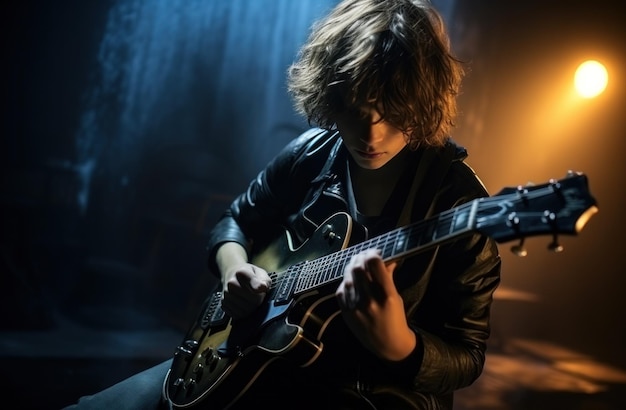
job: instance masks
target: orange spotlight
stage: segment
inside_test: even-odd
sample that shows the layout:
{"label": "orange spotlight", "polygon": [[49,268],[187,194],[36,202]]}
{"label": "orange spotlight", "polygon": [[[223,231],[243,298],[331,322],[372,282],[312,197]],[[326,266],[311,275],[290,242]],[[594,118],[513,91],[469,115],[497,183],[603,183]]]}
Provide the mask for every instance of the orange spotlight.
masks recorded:
{"label": "orange spotlight", "polygon": [[593,60],[588,60],[579,65],[578,69],[576,71],[574,81],[575,88],[579,95],[584,98],[592,98],[602,93],[606,88],[608,81],[608,73],[604,65],[597,61]]}

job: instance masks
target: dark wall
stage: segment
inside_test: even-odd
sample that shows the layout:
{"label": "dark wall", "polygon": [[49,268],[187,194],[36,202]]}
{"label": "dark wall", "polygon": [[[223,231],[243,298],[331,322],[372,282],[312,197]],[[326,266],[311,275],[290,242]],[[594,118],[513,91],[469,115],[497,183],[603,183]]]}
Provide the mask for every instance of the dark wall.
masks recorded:
{"label": "dark wall", "polygon": [[[307,34],[311,22],[330,7],[335,1],[144,1],[136,0],[85,2],[79,1],[48,2],[31,0],[5,8],[4,54],[7,65],[5,104],[7,118],[3,121],[2,250],[2,283],[9,294],[3,304],[16,313],[5,320],[7,327],[46,326],[56,309],[81,320],[90,307],[127,305],[139,309],[156,309],[176,323],[214,283],[206,270],[204,247],[208,230],[232,198],[286,142],[308,127],[305,120],[293,112],[284,81],[287,68]],[[126,326],[116,316],[106,325]]]}
{"label": "dark wall", "polygon": [[0,153],[2,159],[1,220],[1,255],[0,264],[3,294],[2,310],[11,313],[3,316],[3,324],[9,327],[45,326],[49,321],[50,310],[69,285],[70,275],[76,272],[84,253],[83,219],[80,215],[76,200],[77,184],[76,174],[71,167],[74,162],[77,118],[82,110],[82,96],[89,83],[89,74],[95,67],[94,52],[97,48],[110,4],[104,1],[89,4],[79,1],[54,2],[26,1],[2,6],[3,100],[2,142]]}

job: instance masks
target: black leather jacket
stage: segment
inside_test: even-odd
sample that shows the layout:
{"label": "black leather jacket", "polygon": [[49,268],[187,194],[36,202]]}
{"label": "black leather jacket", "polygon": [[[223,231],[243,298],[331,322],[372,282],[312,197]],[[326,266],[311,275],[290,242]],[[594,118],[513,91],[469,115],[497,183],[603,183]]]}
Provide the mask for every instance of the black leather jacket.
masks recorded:
{"label": "black leather jacket", "polygon": [[[489,320],[492,295],[500,281],[500,260],[495,241],[475,233],[404,259],[394,275],[397,287],[403,298],[409,324],[418,336],[418,346],[410,356],[401,362],[387,362],[366,351],[347,329],[340,318],[332,321],[323,353],[304,375],[308,383],[341,385],[385,408],[452,408],[452,391],[469,385],[481,374],[485,359],[486,341],[490,333]],[[305,241],[326,218],[339,211],[346,211],[357,219],[347,180],[347,154],[336,132],[312,129],[287,145],[251,183],[247,191],[236,198],[211,233],[208,246],[210,269],[215,273],[214,255],[219,245],[229,240],[242,244],[250,254],[263,247],[284,229],[288,229],[296,241]],[[426,183],[422,183],[414,198],[401,198],[398,206],[389,208],[391,218],[369,227],[372,235],[394,228],[401,210],[408,201],[414,202],[411,222],[423,218],[423,214],[434,215],[473,199],[487,195],[485,188],[472,170],[464,161],[467,155],[464,149],[449,141],[447,149],[452,151],[452,161],[434,193],[424,193]],[[416,172],[413,168],[399,185],[405,185],[397,192],[406,192]],[[423,157],[425,150],[414,152],[416,164]],[[294,382],[296,376],[291,374],[282,383]],[[415,211],[425,203],[430,205],[421,211]],[[442,159],[437,153],[433,167]]]}

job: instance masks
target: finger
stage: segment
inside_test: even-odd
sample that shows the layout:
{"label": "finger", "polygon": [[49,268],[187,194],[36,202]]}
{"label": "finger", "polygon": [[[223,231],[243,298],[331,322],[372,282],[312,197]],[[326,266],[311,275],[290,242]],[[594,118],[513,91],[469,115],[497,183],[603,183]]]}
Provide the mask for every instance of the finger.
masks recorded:
{"label": "finger", "polygon": [[352,275],[351,278],[354,281],[365,279],[370,280],[367,263],[368,258],[372,257],[372,250],[366,250],[359,253],[353,256],[349,264],[346,268],[346,273]]}
{"label": "finger", "polygon": [[267,281],[261,278],[261,279],[255,274],[254,270],[249,271],[247,270],[242,270],[235,273],[236,278],[242,287],[247,289],[255,293],[263,293],[269,291],[269,285]]}
{"label": "finger", "polygon": [[335,293],[336,298],[341,309],[344,310],[348,310],[352,309],[352,305],[350,301],[353,297],[354,290],[352,284],[347,284],[346,282],[342,282],[338,287]]}
{"label": "finger", "polygon": [[348,308],[353,310],[363,308],[366,303],[371,299],[372,293],[372,280],[367,268],[367,258],[368,252],[361,252],[353,257],[349,265],[346,270],[344,281],[347,289],[346,294]]}
{"label": "finger", "polygon": [[374,282],[375,282],[387,293],[396,291],[395,284],[393,280],[393,273],[397,265],[394,261],[387,266],[382,259],[379,253],[367,255],[366,268]]}
{"label": "finger", "polygon": [[345,307],[349,310],[355,309],[357,305],[359,300],[359,296],[353,282],[345,284]]}
{"label": "finger", "polygon": [[262,285],[266,287],[266,291],[270,289],[272,284],[272,280],[267,272],[263,269],[254,265],[252,265],[253,270],[255,277]]}
{"label": "finger", "polygon": [[352,290],[350,304],[351,309],[355,309],[367,300],[368,300],[371,294],[371,282],[364,261],[354,267],[351,272],[353,279],[351,288]]}
{"label": "finger", "polygon": [[343,275],[343,279],[336,291],[336,296],[342,309],[351,310],[355,308],[357,301],[357,293],[355,289],[354,274],[354,270],[363,265],[358,254],[352,257],[344,269]]}

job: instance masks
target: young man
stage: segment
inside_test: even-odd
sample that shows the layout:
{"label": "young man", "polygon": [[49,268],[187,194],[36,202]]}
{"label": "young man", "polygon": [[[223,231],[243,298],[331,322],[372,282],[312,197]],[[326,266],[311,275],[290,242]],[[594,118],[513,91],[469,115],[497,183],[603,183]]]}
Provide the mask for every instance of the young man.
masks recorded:
{"label": "young man", "polygon": [[[219,276],[223,285],[222,309],[235,321],[244,320],[263,303],[273,284],[266,267],[253,264],[253,257],[286,231],[295,250],[324,228],[325,221],[339,211],[349,215],[355,228],[333,235],[372,238],[488,194],[465,160],[466,152],[448,137],[456,112],[456,98],[464,69],[451,52],[440,14],[426,0],[344,0],[325,18],[317,23],[289,73],[289,86],[298,110],[319,127],[303,133],[284,148],[233,203],[212,231],[208,247],[210,270]],[[331,293],[337,313],[322,319],[322,353],[307,367],[292,366],[281,359],[269,365],[231,408],[266,406],[277,408],[452,409],[454,390],[470,385],[481,373],[484,363],[492,295],[500,281],[500,261],[495,241],[474,233],[413,255],[384,262],[381,248],[364,248],[352,255]],[[97,408],[156,408],[169,361],[93,396],[81,399],[80,404]],[[209,398],[199,408],[213,408]]]}

